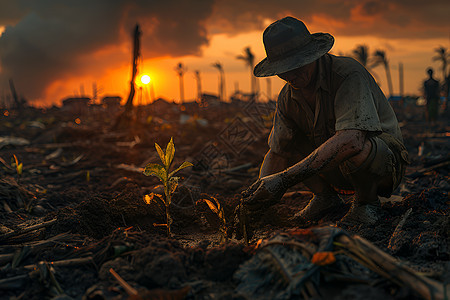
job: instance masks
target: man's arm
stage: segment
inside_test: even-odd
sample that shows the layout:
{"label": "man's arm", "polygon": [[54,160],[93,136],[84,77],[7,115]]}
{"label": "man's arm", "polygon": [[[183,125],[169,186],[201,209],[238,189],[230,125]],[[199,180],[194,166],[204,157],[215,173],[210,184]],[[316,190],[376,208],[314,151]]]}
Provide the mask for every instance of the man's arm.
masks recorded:
{"label": "man's arm", "polygon": [[[315,174],[322,172],[327,171],[336,167],[344,161],[358,154],[363,150],[365,143],[366,132],[359,130],[343,130],[339,131],[304,159],[293,166],[284,171],[279,173],[283,178],[284,183],[288,188],[306,179]],[[356,164],[362,163],[362,161],[357,161]]]}
{"label": "man's arm", "polygon": [[259,178],[245,193],[248,198],[244,201],[250,204],[260,202],[273,203],[279,200],[288,188],[314,175],[331,169],[337,166],[344,161],[350,158],[358,166],[364,159],[364,155],[357,155],[363,152],[371,151],[365,147],[365,142],[366,132],[359,130],[343,130],[338,132],[304,159],[287,169],[277,173]]}
{"label": "man's arm", "polygon": [[284,170],[288,167],[288,162],[287,158],[276,153],[271,150],[269,150],[265,156],[262,165],[260,169],[259,178],[261,178]]}

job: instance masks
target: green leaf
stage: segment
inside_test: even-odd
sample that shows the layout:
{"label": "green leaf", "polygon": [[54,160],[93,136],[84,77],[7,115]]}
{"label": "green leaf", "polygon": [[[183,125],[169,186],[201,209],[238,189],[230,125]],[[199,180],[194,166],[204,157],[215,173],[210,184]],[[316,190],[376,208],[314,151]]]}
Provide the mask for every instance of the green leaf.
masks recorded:
{"label": "green leaf", "polygon": [[173,176],[174,174],[182,169],[184,169],[184,168],[193,166],[193,164],[189,162],[185,162],[187,161],[183,162],[181,166],[180,166],[169,174],[169,178]]}
{"label": "green leaf", "polygon": [[165,155],[163,151],[160,146],[156,143],[155,142],[155,147],[158,153],[163,164],[165,165]]}
{"label": "green leaf", "polygon": [[174,142],[173,144],[173,139],[172,137],[170,141],[167,145],[165,154],[165,162],[166,170],[168,171],[172,163],[174,157],[175,151]]}
{"label": "green leaf", "polygon": [[148,163],[150,164],[147,164],[143,172],[146,176],[155,176],[157,177],[165,184],[167,180],[167,173],[165,169],[162,165],[152,163]]}
{"label": "green leaf", "polygon": [[17,171],[18,175],[21,175],[22,173],[23,165],[24,164],[20,163],[19,164],[17,167]]}

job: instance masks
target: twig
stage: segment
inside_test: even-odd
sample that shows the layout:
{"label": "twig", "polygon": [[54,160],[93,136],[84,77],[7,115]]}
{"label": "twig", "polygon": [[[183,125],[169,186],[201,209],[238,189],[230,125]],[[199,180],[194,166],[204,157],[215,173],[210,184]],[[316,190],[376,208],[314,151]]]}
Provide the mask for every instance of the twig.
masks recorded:
{"label": "twig", "polygon": [[[65,267],[79,265],[89,263],[94,263],[93,257],[87,257],[83,258],[78,258],[63,260],[58,261],[48,262],[49,265],[57,267]],[[33,264],[24,266],[25,269],[34,269],[39,263],[37,264]]]}
{"label": "twig", "polygon": [[17,236],[21,235],[25,233],[33,231],[51,225],[57,221],[57,219],[53,219],[49,221],[34,225],[21,229],[11,232],[1,235],[0,236],[0,240],[2,240]]}
{"label": "twig", "polygon": [[138,291],[131,286],[117,273],[111,268],[110,267],[110,272],[118,282],[125,290],[129,296],[138,296]]}
{"label": "twig", "polygon": [[0,266],[11,261],[14,256],[14,253],[9,253],[11,254],[1,254],[0,257]]}
{"label": "twig", "polygon": [[9,289],[19,289],[23,287],[26,283],[26,281],[29,277],[28,273],[23,275],[20,275],[13,277],[2,279],[0,281],[0,289],[4,290]]}
{"label": "twig", "polygon": [[423,176],[426,173],[434,170],[445,166],[450,165],[450,160],[444,162],[425,168],[423,168],[409,175],[406,175],[406,177],[413,179]]}
{"label": "twig", "polygon": [[266,248],[265,250],[270,254],[273,259],[275,267],[280,270],[281,274],[285,280],[285,281],[289,286],[290,282],[291,284],[292,278],[288,271],[287,271],[278,257],[270,248]]}
{"label": "twig", "polygon": [[412,208],[409,208],[397,225],[389,241],[388,246],[389,249],[393,250],[394,246],[395,247],[394,243],[395,243],[400,232],[407,219],[411,213],[412,212]]}
{"label": "twig", "polygon": [[[441,283],[416,273],[415,271],[397,261],[395,258],[384,252],[366,240],[358,236],[351,238],[343,235],[338,238],[338,243],[344,248],[355,255],[358,259],[364,262],[370,262],[368,267],[382,276],[408,286],[426,300],[444,300],[444,293],[448,295],[450,292],[450,286],[445,286]],[[375,265],[379,268],[370,268]],[[356,253],[352,252],[356,250]]]}

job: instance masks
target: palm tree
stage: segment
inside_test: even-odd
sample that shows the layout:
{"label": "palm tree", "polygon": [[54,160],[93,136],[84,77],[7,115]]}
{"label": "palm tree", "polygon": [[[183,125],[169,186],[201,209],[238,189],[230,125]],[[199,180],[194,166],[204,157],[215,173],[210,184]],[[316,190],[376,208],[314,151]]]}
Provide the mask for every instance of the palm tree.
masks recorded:
{"label": "palm tree", "polygon": [[251,93],[254,94],[257,92],[256,89],[256,84],[257,86],[256,79],[256,78],[253,73],[255,56],[254,55],[251,50],[250,47],[246,47],[244,50],[244,54],[242,55],[238,55],[236,58],[244,61],[249,68],[250,69],[251,87]]}
{"label": "palm tree", "polygon": [[187,68],[181,62],[176,66],[175,70],[177,73],[179,77],[180,95],[180,100],[183,104],[184,100],[184,85],[183,78],[184,74],[187,70]]}
{"label": "palm tree", "polygon": [[212,66],[216,68],[219,72],[219,87],[218,85],[219,93],[219,98],[220,100],[224,100],[225,96],[224,91],[225,87],[225,83],[224,72],[222,64],[219,62],[217,62],[212,64]]}
{"label": "palm tree", "polygon": [[438,61],[442,62],[442,69],[443,79],[445,80],[446,77],[448,77],[447,72],[446,73],[447,69],[448,62],[450,58],[450,53],[447,53],[447,49],[446,48],[441,46],[441,47],[435,49],[435,51],[437,54],[433,58],[432,57],[433,61]]}
{"label": "palm tree", "polygon": [[364,67],[368,68],[369,56],[369,50],[367,45],[358,45],[352,52],[355,59],[359,61]]}
{"label": "palm tree", "polygon": [[389,63],[386,57],[386,55],[385,51],[381,50],[376,50],[374,53],[374,61],[370,67],[374,67],[382,63],[385,69],[387,81],[388,82],[389,96],[392,96],[393,94],[392,80],[391,77]]}
{"label": "palm tree", "polygon": [[200,72],[201,71],[197,70],[193,73],[195,73],[195,77],[197,84],[197,101],[201,101],[202,93],[201,79]]}
{"label": "palm tree", "polygon": [[449,100],[450,96],[450,70],[448,74],[447,72],[447,68],[450,57],[450,53],[447,52],[447,48],[440,46],[441,47],[434,49],[437,54],[437,55],[433,57],[433,61],[442,61],[443,85],[445,90],[447,101]]}

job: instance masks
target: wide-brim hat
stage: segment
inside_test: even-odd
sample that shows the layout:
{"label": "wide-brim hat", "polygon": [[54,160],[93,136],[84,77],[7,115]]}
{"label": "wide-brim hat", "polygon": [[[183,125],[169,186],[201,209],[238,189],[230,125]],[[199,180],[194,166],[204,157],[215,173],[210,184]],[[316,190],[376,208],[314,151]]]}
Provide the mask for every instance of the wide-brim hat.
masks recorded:
{"label": "wide-brim hat", "polygon": [[334,43],[334,37],[327,33],[317,33],[311,34],[308,30],[303,22],[293,17],[286,17],[273,23],[267,27],[263,34],[263,41],[266,51],[267,57],[255,66],[253,71],[255,76],[260,77],[264,77],[276,75],[284,73],[306,65],[316,60],[328,52],[332,47]]}

